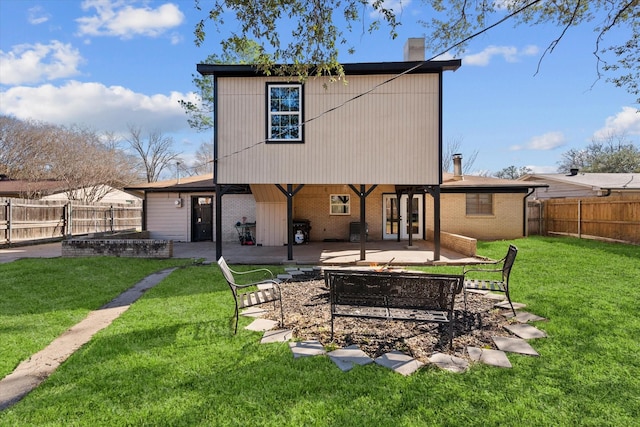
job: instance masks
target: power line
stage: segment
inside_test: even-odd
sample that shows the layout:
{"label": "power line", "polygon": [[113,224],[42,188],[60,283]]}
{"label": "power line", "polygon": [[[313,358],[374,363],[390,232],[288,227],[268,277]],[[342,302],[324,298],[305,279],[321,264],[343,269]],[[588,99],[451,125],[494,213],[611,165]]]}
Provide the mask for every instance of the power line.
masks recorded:
{"label": "power line", "polygon": [[[342,108],[352,102],[373,92],[379,88],[394,81],[399,78],[414,71],[429,62],[435,59],[485,33],[543,0],[534,0],[509,14],[492,24],[468,36],[462,40],[455,43],[441,52],[425,60],[420,62],[404,71],[393,76],[386,80],[375,85],[369,89],[344,101],[344,102],[326,110],[315,116],[302,122],[299,126],[302,127],[313,121],[317,120],[326,115]],[[221,160],[235,156],[264,144],[268,142],[268,139],[263,139],[245,147],[215,159],[213,161]]]}

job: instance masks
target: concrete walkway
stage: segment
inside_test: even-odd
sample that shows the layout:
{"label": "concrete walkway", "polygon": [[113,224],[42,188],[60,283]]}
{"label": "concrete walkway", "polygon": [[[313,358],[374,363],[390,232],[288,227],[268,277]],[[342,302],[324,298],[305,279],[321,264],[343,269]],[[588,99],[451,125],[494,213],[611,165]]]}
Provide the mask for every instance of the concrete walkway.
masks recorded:
{"label": "concrete walkway", "polygon": [[135,285],[98,310],[90,312],[85,319],[65,332],[45,348],[19,364],[15,370],[0,381],[0,411],[16,403],[45,380],[66,360],[77,350],[90,340],[96,333],[110,325],[117,318],[129,308],[131,304],[141,297],[143,293],[160,282],[175,269],[168,269],[150,275]]}

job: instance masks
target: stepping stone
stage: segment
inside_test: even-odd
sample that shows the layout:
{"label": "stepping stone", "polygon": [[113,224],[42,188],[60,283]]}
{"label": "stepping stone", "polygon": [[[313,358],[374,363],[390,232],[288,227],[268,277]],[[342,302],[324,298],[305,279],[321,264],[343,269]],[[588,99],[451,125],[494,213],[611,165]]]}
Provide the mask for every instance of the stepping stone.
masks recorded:
{"label": "stepping stone", "polygon": [[474,347],[467,347],[467,352],[472,360],[478,362],[493,366],[507,368],[511,368],[512,366],[504,351],[489,349],[485,349]]}
{"label": "stepping stone", "polygon": [[406,354],[396,350],[394,350],[383,355],[375,359],[375,363],[390,369],[405,376],[411,375],[425,364]]}
{"label": "stepping stone", "polygon": [[[508,300],[505,300],[505,301],[495,304],[494,307],[501,308],[511,309],[511,307],[509,304]],[[526,304],[519,303],[515,302],[513,302],[513,308],[517,310],[521,308],[525,308]]]}
{"label": "stepping stone", "polygon": [[289,330],[279,329],[281,330],[267,331],[264,335],[260,342],[262,344],[272,343],[277,342],[284,342],[289,341],[292,337],[293,330]]}
{"label": "stepping stone", "polygon": [[[546,321],[547,319],[543,317],[527,312],[518,312],[515,317],[516,320],[521,323],[525,323],[539,321]],[[513,314],[510,310],[509,312],[502,313],[507,318],[514,318]]]}
{"label": "stepping stone", "polygon": [[326,354],[326,351],[320,342],[315,340],[310,341],[294,342],[290,342],[289,346],[293,354],[294,358],[306,357],[311,356],[322,355]]}
{"label": "stepping stone", "polygon": [[547,336],[545,332],[538,329],[533,326],[526,324],[513,324],[505,326],[505,330],[506,329],[521,338],[525,339],[546,338]]}
{"label": "stepping stone", "polygon": [[442,353],[435,353],[430,357],[429,361],[437,366],[442,369],[458,373],[463,372],[467,369],[469,365],[467,361],[461,358],[454,356]]}
{"label": "stepping stone", "polygon": [[328,353],[332,361],[344,372],[351,370],[356,365],[364,365],[372,363],[374,360],[365,353],[356,345],[352,345],[347,347],[335,350]]}
{"label": "stepping stone", "polygon": [[252,323],[245,327],[245,329],[253,331],[268,331],[274,328],[279,323],[273,320],[260,318],[258,318],[252,322]]}
{"label": "stepping stone", "polygon": [[507,352],[529,355],[534,356],[539,356],[539,355],[532,346],[523,339],[519,338],[499,337],[492,337],[492,338],[498,349]]}
{"label": "stepping stone", "polygon": [[260,317],[266,314],[269,310],[256,306],[245,309],[240,314],[247,317]]}

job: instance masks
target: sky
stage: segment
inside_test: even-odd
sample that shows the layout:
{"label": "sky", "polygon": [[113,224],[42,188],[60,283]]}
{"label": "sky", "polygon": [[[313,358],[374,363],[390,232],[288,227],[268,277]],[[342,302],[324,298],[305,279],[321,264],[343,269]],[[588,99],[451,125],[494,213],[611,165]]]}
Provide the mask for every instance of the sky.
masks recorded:
{"label": "sky", "polygon": [[[189,164],[199,146],[212,140],[211,132],[196,132],[190,128],[179,100],[195,100],[193,80],[197,64],[213,53],[221,54],[220,35],[210,23],[204,45],[197,47],[194,42],[194,28],[206,11],[197,11],[192,0],[35,0],[0,0],[0,114],[69,126],[80,125],[98,131],[126,135],[130,125],[142,128],[144,132],[158,131],[174,139],[174,149]],[[443,119],[443,140],[445,145],[457,144],[465,160],[477,155],[469,173],[492,173],[510,166],[531,168],[535,173],[555,173],[565,151],[586,148],[594,139],[617,134],[640,146],[640,114],[634,96],[598,77],[594,55],[595,37],[592,27],[571,28],[551,53],[542,54],[562,31],[552,26],[516,27],[506,22],[473,40],[460,58],[463,66],[456,72],[444,72]],[[341,52],[339,60],[344,63],[402,61],[404,44],[408,38],[424,36],[426,30],[418,21],[430,19],[425,8],[419,0],[404,0],[395,6],[402,24],[397,30],[398,38],[392,39],[384,28],[372,35],[357,30],[349,40],[356,53]],[[223,31],[236,30],[237,24],[229,22]],[[369,22],[377,17],[366,12],[362,18]],[[440,52],[425,52],[427,59]],[[204,8],[211,1],[200,0]]]}

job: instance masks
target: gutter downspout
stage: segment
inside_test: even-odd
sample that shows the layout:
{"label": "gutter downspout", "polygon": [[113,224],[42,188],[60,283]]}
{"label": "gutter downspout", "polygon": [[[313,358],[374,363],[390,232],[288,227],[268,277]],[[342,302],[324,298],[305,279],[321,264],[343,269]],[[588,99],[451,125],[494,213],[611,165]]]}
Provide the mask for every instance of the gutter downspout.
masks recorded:
{"label": "gutter downspout", "polygon": [[523,237],[527,237],[527,232],[528,218],[527,211],[528,213],[527,199],[535,190],[535,188],[533,188],[524,196],[523,201],[523,234],[522,232]]}

